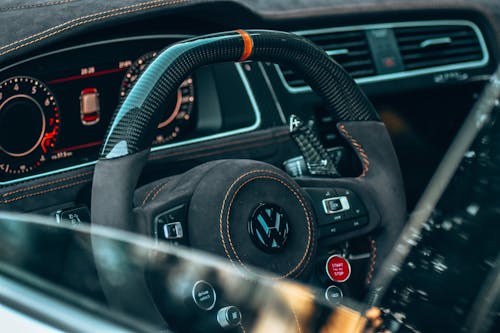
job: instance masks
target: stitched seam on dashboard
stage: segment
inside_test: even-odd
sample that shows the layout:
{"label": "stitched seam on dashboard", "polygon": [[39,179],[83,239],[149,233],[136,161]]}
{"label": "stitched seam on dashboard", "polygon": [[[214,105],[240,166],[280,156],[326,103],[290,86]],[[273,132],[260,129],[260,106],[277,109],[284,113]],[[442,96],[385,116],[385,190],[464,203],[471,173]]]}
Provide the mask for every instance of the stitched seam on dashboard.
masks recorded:
{"label": "stitched seam on dashboard", "polygon": [[65,22],[53,27],[32,35],[0,47],[0,51],[1,50],[14,45],[28,40],[35,37],[45,34],[63,27],[68,24],[89,18],[97,17],[101,15],[118,12],[123,10],[140,6],[149,5],[149,4],[162,2],[164,5],[168,5],[173,4],[178,1],[187,2],[192,0],[178,0],[172,1],[165,3],[166,0],[155,0],[132,5],[126,6],[108,10],[106,11],[94,13],[79,17]]}
{"label": "stitched seam on dashboard", "polygon": [[102,20],[109,18],[136,12],[159,7],[170,6],[191,2],[193,0],[175,0],[171,1],[157,0],[142,3],[118,8],[111,10],[91,14],[67,21],[59,25],[38,33],[32,35],[3,46],[0,49],[1,50],[39,36],[38,38],[6,50],[0,53],[0,57],[16,50],[35,43],[52,36],[70,29],[80,26],[84,24]]}
{"label": "stitched seam on dashboard", "polygon": [[363,170],[362,174],[358,177],[365,177],[369,170],[370,161],[365,151],[361,145],[356,139],[351,136],[345,127],[343,124],[339,125],[339,129],[347,140],[349,140],[351,144],[357,151],[361,159]]}
{"label": "stitched seam on dashboard", "polygon": [[0,12],[4,12],[11,11],[29,9],[44,7],[54,6],[58,5],[65,4],[77,1],[78,0],[61,0],[59,1],[51,1],[40,3],[25,5],[14,6],[8,7],[0,7]]}
{"label": "stitched seam on dashboard", "polygon": [[222,204],[219,219],[219,230],[222,244],[226,255],[234,266],[234,262],[229,253],[224,237],[222,224],[223,220],[224,210],[229,194],[234,186],[243,178],[254,173],[266,173],[274,176],[265,175],[257,176],[248,179],[238,187],[238,188],[233,194],[227,210],[226,223],[226,233],[232,250],[237,260],[244,269],[258,275],[260,274],[253,272],[242,262],[235,249],[229,231],[229,220],[230,212],[234,199],[243,186],[256,179],[271,179],[279,182],[290,190],[298,200],[305,212],[308,228],[308,238],[305,253],[299,262],[292,270],[285,274],[274,279],[282,279],[287,277],[309,262],[313,252],[310,248],[312,237],[312,230],[310,213],[301,197],[296,190],[279,178],[280,175],[271,171],[262,169],[247,172],[239,177],[232,183],[227,191]]}
{"label": "stitched seam on dashboard", "polygon": [[89,179],[86,179],[71,183],[47,189],[42,191],[34,192],[20,196],[5,200],[1,201],[0,203],[5,204],[6,204],[27,198],[44,194],[50,192],[67,188],[71,187],[91,181],[91,178],[87,178]]}
{"label": "stitched seam on dashboard", "polygon": [[[132,7],[141,5],[153,2],[157,2],[159,0],[149,2],[137,4],[132,6],[128,6],[116,8],[111,10],[100,12],[90,14],[70,20],[40,32],[24,38],[0,47],[0,50],[7,48],[14,45],[28,40],[35,37],[45,34],[69,24],[81,20],[101,15],[118,11]],[[161,0],[164,1],[166,0]]]}
{"label": "stitched seam on dashboard", "polygon": [[24,192],[42,187],[59,183],[69,180],[80,178],[93,173],[93,171],[89,171],[80,174],[51,181],[39,184],[24,188],[19,189],[2,194],[2,197],[6,197],[20,192]]}

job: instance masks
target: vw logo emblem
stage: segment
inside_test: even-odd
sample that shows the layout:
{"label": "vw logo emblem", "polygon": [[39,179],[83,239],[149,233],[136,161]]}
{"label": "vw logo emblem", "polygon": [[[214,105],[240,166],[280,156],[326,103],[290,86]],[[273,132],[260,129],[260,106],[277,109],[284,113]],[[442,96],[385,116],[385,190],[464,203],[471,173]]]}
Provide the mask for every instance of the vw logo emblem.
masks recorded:
{"label": "vw logo emblem", "polygon": [[289,235],[290,230],[286,215],[283,209],[277,205],[266,203],[262,203],[257,206],[252,214],[248,223],[248,228],[252,241],[262,250],[272,253],[280,251],[285,245]]}

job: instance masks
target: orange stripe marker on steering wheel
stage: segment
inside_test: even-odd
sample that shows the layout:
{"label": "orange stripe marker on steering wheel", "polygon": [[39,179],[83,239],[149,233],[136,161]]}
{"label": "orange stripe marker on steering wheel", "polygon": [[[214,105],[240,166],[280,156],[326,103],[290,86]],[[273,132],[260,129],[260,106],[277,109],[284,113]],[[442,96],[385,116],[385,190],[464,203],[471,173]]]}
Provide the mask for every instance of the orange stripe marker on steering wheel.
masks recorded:
{"label": "orange stripe marker on steering wheel", "polygon": [[239,60],[237,61],[242,62],[248,59],[252,53],[253,49],[253,41],[250,35],[245,31],[241,29],[237,29],[239,30],[235,30],[235,32],[239,33],[242,37],[244,43],[244,47],[243,52]]}

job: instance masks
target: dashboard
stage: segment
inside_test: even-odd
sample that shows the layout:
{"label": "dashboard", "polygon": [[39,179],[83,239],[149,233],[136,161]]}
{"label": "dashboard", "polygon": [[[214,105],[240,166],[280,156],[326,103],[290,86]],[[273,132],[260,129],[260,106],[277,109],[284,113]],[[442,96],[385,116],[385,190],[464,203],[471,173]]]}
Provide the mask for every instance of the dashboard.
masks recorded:
{"label": "dashboard", "polygon": [[[247,4],[229,1],[174,1],[179,7],[170,7],[171,1],[151,1],[155,5],[147,8],[127,0],[99,3],[99,12],[75,0],[56,4],[66,8],[49,20],[43,15],[51,15],[52,4],[40,5],[40,20],[32,25],[31,7],[9,26],[9,36],[0,34],[0,100],[0,209],[48,215],[60,224],[59,216],[80,214],[84,223],[90,221],[93,170],[113,115],[153,58],[167,46],[198,35],[237,29],[269,29],[293,32],[306,38],[319,46],[351,75],[373,104],[385,123],[398,157],[404,182],[408,211],[412,210],[482,89],[499,62],[500,6],[496,1],[478,0],[481,6],[440,7],[431,1],[321,1],[254,1]],[[249,159],[265,162],[284,170],[296,180],[303,176],[286,168],[300,163],[301,152],[289,134],[288,121],[293,114],[313,123],[323,146],[336,154],[335,163],[343,177],[355,177],[361,175],[362,167],[338,132],[329,111],[300,75],[283,65],[264,62],[243,62],[204,66],[191,73],[161,108],[164,114],[154,136],[149,161],[139,179],[134,206],[139,208],[169,190],[165,180],[207,162],[225,159]],[[371,281],[376,258],[385,258],[387,244],[375,243],[354,224],[347,229],[323,227],[320,231],[312,284],[326,287],[332,283],[324,273],[327,254],[342,253],[349,246],[354,275],[335,296],[356,298]],[[69,283],[81,284],[76,268],[68,279]],[[164,213],[183,215],[184,206],[179,205]],[[0,18],[16,11],[0,7]],[[134,13],[137,5],[146,13]],[[327,194],[319,193],[317,203]],[[80,261],[77,255],[72,262],[78,265]],[[334,193],[346,190],[339,186]]]}
{"label": "dashboard", "polygon": [[[93,164],[98,157],[102,141],[114,112],[143,71],[161,49],[179,40],[190,37],[185,35],[158,35],[154,36],[141,36],[103,41],[55,51],[14,65],[1,72],[0,95],[0,185],[47,175],[55,171],[65,171]],[[185,79],[175,95],[162,107],[165,111],[152,143],[154,151],[250,131],[259,126],[260,116],[240,65],[223,64],[200,69]]]}
{"label": "dashboard", "polygon": [[[9,205],[26,196],[22,189],[24,183],[54,177],[55,182],[67,178],[68,173],[91,174],[113,114],[133,84],[155,55],[167,46],[203,33],[232,29],[232,25],[217,27],[208,21],[204,26],[195,9],[184,15],[177,15],[170,25],[165,25],[162,15],[140,26],[121,24],[86,33],[7,63],[0,71],[0,187],[19,186],[21,192],[8,192],[4,202]],[[307,22],[267,23],[249,22],[250,27],[292,31],[316,43],[348,71],[370,99],[387,125],[399,157],[407,192],[408,207],[414,206],[488,76],[494,69],[496,54],[491,27],[484,17],[468,14],[452,15],[448,13],[429,20],[421,15],[412,15],[407,19],[348,21],[343,25],[321,19]],[[201,68],[188,76],[174,97],[164,106],[165,114],[152,143],[152,153],[142,180],[146,182],[173,175],[214,159],[231,158],[247,158],[265,161],[282,168],[283,162],[300,155],[288,134],[286,124],[292,114],[314,121],[324,145],[332,150],[345,144],[336,136],[331,118],[319,99],[301,77],[284,66],[278,64],[245,62],[237,64],[220,64]],[[352,164],[352,158],[336,155],[336,159],[346,174],[355,175],[358,166]],[[87,186],[90,180],[75,178],[69,185]],[[20,201],[16,209],[46,209],[41,205],[22,205]],[[89,205],[88,194],[79,194],[81,203]],[[238,17],[253,17],[247,13],[236,12]],[[34,193],[45,191],[44,186]],[[191,26],[185,22],[199,22]]]}
{"label": "dashboard", "polygon": [[[159,51],[171,44],[189,38],[193,34],[164,34],[138,35],[97,40],[57,49],[12,63],[0,70],[0,185],[8,185],[93,165],[97,160],[104,136],[114,113],[141,74]],[[476,22],[469,20],[445,20],[441,19],[371,24],[299,30],[294,32],[317,44],[344,67],[373,100],[382,115],[389,101],[396,108],[407,108],[406,98],[383,97],[419,87],[443,86],[476,81],[491,69],[492,63],[484,29]],[[186,78],[175,95],[162,107],[165,111],[152,143],[152,151],[156,152],[282,125],[292,113],[308,117],[310,108],[315,109],[315,119],[324,144],[329,148],[340,144],[331,129],[331,120],[301,76],[278,64],[260,63],[239,64],[222,64],[201,68]],[[440,100],[433,108],[447,107]],[[377,97],[381,94],[382,102],[377,106]]]}

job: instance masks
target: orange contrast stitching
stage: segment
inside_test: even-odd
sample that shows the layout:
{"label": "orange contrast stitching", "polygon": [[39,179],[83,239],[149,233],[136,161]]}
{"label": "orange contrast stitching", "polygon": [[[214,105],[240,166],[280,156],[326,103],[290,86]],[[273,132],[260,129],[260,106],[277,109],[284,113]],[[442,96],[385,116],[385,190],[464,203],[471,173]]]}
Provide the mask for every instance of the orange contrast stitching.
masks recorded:
{"label": "orange contrast stitching", "polygon": [[[277,177],[267,176],[262,175],[260,176],[255,176],[246,180],[246,181],[237,188],[233,195],[228,207],[226,221],[226,231],[232,251],[240,264],[244,269],[255,274],[259,275],[248,268],[242,261],[238,255],[230,236],[229,227],[229,221],[230,211],[236,195],[241,189],[243,186],[256,179],[271,179],[280,183],[289,189],[297,199],[301,205],[305,213],[308,227],[308,236],[306,250],[303,256],[297,265],[287,273],[274,279],[282,279],[291,275],[304,264],[308,263],[312,254],[310,247],[312,235],[312,230],[309,212],[306,208],[306,206],[297,192],[289,185]],[[234,266],[234,262],[227,248],[222,230],[222,219],[225,207],[229,194],[238,181],[247,176],[254,173],[268,173],[277,176],[281,176],[274,172],[267,170],[255,170],[246,173],[237,178],[231,185],[227,191],[221,207],[219,222],[219,227],[220,235],[224,250],[226,255]]]}
{"label": "orange contrast stitching", "polygon": [[372,238],[370,246],[371,246],[370,266],[369,271],[367,275],[366,282],[367,285],[370,285],[371,283],[376,262],[376,242]]}
{"label": "orange contrast stitching", "polygon": [[[281,180],[277,178],[268,176],[256,176],[249,179],[239,186],[232,197],[228,209],[226,220],[226,231],[231,248],[234,254],[239,262],[247,271],[252,272],[241,260],[233,244],[230,236],[229,225],[229,221],[230,211],[235,198],[237,193],[241,190],[241,188],[250,182],[256,179],[271,179],[276,181],[280,183],[289,189],[296,197],[300,203],[303,208],[306,215],[306,219],[308,223],[308,240],[306,248],[304,255],[296,266],[292,270],[287,273],[283,275],[278,277],[278,279],[286,278],[292,274],[301,267],[304,262],[309,249],[311,237],[311,229],[310,225],[309,214],[305,207],[304,203],[298,195],[289,185],[285,183]],[[308,262],[309,260],[305,261]]]}
{"label": "orange contrast stitching", "polygon": [[159,193],[163,191],[166,187],[167,184],[168,186],[168,182],[165,182],[154,194],[151,199],[151,201],[154,201],[156,197],[157,197]]}
{"label": "orange contrast stitching", "polygon": [[159,7],[168,6],[191,2],[193,0],[175,0],[171,1],[157,0],[146,2],[133,5],[126,6],[106,11],[91,14],[67,21],[51,28],[24,38],[3,46],[0,49],[1,50],[39,36],[38,38],[6,50],[0,53],[1,56],[37,42],[62,32],[84,24],[102,20],[113,17]]}
{"label": "orange contrast stitching", "polygon": [[90,18],[105,14],[116,12],[118,11],[135,7],[138,7],[152,3],[166,1],[164,0],[155,0],[132,5],[111,9],[106,11],[93,13],[70,20],[55,26],[40,32],[24,38],[11,43],[0,47],[0,50],[27,40],[31,38],[39,36],[62,27],[65,25],[75,22],[79,20]]}
{"label": "orange contrast stitching", "polygon": [[36,8],[53,6],[65,4],[70,3],[75,1],[77,0],[61,0],[59,1],[51,1],[40,3],[31,4],[8,7],[2,7],[0,8],[0,12],[12,11],[17,10],[24,10]]}
{"label": "orange contrast stitching", "polygon": [[343,124],[339,125],[339,130],[341,131],[345,138],[349,140],[352,145],[357,151],[360,156],[363,166],[363,171],[361,175],[358,177],[365,177],[369,170],[369,166],[370,164],[369,159],[363,148],[356,139],[351,136]]}
{"label": "orange contrast stitching", "polygon": [[52,188],[51,188],[41,191],[31,193],[20,196],[6,200],[4,200],[0,203],[5,204],[6,204],[23,199],[27,198],[44,194],[50,192],[75,186],[79,184],[81,184],[92,181],[91,180],[91,178],[87,178],[89,179],[86,179],[71,183]]}
{"label": "orange contrast stitching", "polygon": [[147,193],[142,202],[142,205],[143,207],[153,192],[161,186],[162,186],[162,184],[158,184],[156,185]]}
{"label": "orange contrast stitching", "polygon": [[20,192],[25,192],[34,189],[54,184],[59,183],[77,178],[80,178],[93,173],[93,171],[89,171],[80,174],[51,181],[39,184],[24,188],[22,188],[2,194],[2,197],[6,197]]}

